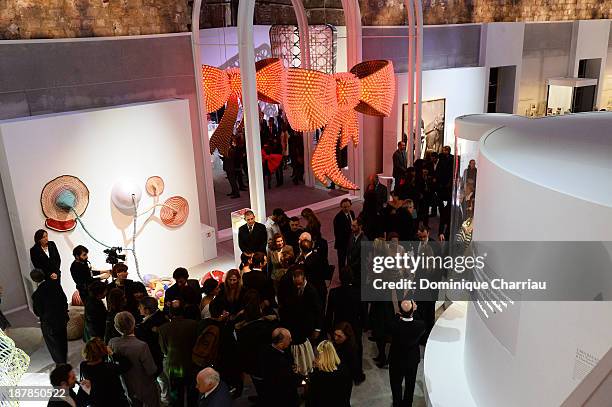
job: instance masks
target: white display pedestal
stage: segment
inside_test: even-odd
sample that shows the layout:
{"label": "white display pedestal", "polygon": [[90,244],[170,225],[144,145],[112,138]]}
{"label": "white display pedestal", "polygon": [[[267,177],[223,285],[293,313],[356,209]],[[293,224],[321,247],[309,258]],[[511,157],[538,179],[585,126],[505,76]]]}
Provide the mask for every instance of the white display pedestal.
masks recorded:
{"label": "white display pedestal", "polygon": [[214,228],[208,225],[201,224],[201,233],[202,243],[203,247],[204,261],[208,261],[217,257],[216,232]]}
{"label": "white display pedestal", "polygon": [[231,221],[232,237],[234,249],[235,266],[237,267],[240,263],[241,251],[238,242],[238,232],[240,227],[247,223],[244,219],[244,213],[252,209],[244,208],[237,211],[231,212]]}
{"label": "white display pedestal", "polygon": [[477,407],[470,391],[464,369],[464,350],[467,304],[463,302],[455,302],[441,314],[436,322],[428,339],[424,357],[424,372],[426,389],[425,390],[427,405],[439,407]]}

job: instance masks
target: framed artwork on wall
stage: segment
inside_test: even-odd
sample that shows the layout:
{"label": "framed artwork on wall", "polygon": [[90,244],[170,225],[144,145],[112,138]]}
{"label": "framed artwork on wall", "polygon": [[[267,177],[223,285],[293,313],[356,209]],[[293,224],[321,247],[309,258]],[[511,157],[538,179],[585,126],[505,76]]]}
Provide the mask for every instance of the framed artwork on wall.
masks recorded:
{"label": "framed artwork on wall", "polygon": [[[445,117],[445,98],[422,102],[422,119],[420,127],[421,131],[421,152],[423,157],[428,152],[434,151],[439,153],[444,145]],[[403,139],[407,141],[408,127],[409,129],[408,116],[408,105],[406,102],[402,109],[402,125]]]}

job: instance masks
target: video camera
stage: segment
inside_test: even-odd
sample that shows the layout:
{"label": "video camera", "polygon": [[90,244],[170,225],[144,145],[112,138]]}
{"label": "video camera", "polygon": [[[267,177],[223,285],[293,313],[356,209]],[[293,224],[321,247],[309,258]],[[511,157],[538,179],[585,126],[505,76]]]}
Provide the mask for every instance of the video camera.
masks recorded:
{"label": "video camera", "polygon": [[123,249],[120,247],[111,247],[113,248],[105,249],[103,252],[107,255],[106,262],[107,263],[113,265],[114,265],[122,261],[122,262],[126,260],[126,255],[124,254],[122,255],[117,253],[121,253]]}

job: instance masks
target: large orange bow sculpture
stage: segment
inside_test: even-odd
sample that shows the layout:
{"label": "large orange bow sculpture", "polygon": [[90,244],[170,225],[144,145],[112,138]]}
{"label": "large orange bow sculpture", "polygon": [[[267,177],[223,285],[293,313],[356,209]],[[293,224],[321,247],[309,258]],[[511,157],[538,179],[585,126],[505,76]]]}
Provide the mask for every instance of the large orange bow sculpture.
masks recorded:
{"label": "large orange bow sculpture", "polygon": [[[212,154],[216,148],[225,157],[228,152],[232,135],[238,112],[241,95],[241,80],[239,68],[229,68],[224,70],[208,65],[202,65],[202,77],[206,98],[206,113],[216,112],[227,103],[226,109],[219,125],[211,137],[210,142],[210,150]],[[284,67],[280,59],[273,58],[256,61],[256,80],[259,99],[268,103],[281,104],[285,88],[284,83]]]}
{"label": "large orange bow sculpture", "polygon": [[318,180],[326,184],[327,177],[337,185],[347,189],[358,189],[357,185],[348,180],[341,172],[337,165],[336,148],[340,139],[339,148],[345,148],[351,139],[356,146],[359,141],[359,129],[357,113],[379,116],[388,116],[392,108],[395,90],[395,80],[392,62],[385,60],[374,60],[361,63],[353,67],[349,73],[339,73],[332,76],[321,72],[289,67],[287,74],[285,97],[283,101],[288,121],[293,129],[301,131],[311,131],[325,126],[312,158],[313,173]]}

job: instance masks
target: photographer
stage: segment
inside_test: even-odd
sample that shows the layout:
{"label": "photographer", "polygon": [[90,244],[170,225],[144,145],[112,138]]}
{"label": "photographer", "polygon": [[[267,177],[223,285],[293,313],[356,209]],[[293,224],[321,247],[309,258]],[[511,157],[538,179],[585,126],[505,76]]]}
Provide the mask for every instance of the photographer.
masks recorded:
{"label": "photographer", "polygon": [[82,302],[85,305],[88,298],[88,286],[97,279],[104,280],[108,279],[110,276],[110,270],[106,270],[102,271],[98,270],[93,270],[88,260],[88,249],[82,245],[78,245],[73,250],[73,255],[75,259],[71,265],[70,270],[73,281],[74,281]]}

